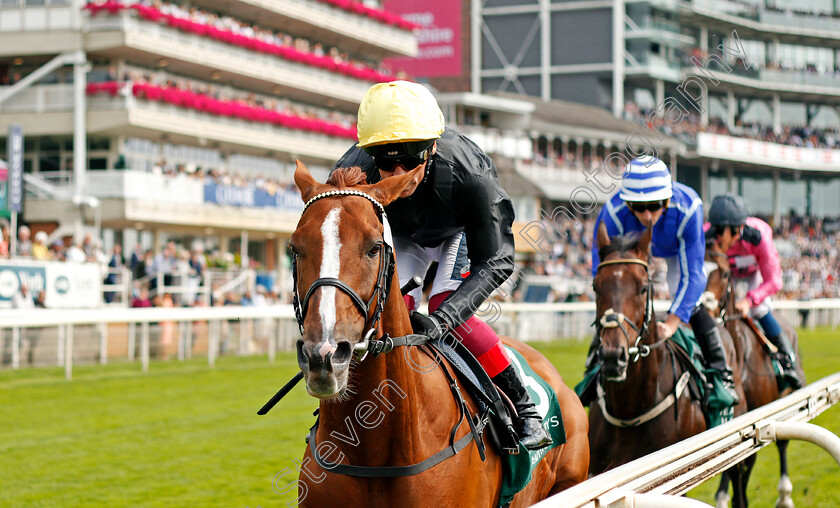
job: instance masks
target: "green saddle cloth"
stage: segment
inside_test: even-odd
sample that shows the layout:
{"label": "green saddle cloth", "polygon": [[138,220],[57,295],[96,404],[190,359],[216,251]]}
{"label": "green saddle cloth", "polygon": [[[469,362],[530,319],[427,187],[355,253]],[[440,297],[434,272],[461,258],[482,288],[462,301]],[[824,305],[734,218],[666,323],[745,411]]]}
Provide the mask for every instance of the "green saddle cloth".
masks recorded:
{"label": "green saddle cloth", "polygon": [[566,442],[566,438],[561,411],[556,394],[551,386],[531,369],[523,357],[518,351],[506,346],[514,367],[517,371],[543,419],[543,426],[549,433],[553,441],[553,445],[534,451],[527,450],[520,442],[518,455],[503,454],[503,461],[504,471],[499,506],[504,506],[512,500],[515,494],[522,490],[531,479],[533,470],[540,461],[552,448]]}
{"label": "green saddle cloth", "polygon": [[[695,367],[705,375],[706,380],[700,379],[696,380],[700,393],[701,399],[705,400],[704,410],[708,426],[711,428],[731,420],[734,415],[734,400],[725,389],[719,371],[704,368],[702,353],[699,345],[692,330],[680,327],[674,335],[669,339],[684,349],[689,355]],[[706,393],[711,383],[711,391]]]}
{"label": "green saddle cloth", "polygon": [[[709,428],[716,426],[731,420],[734,414],[734,399],[727,393],[718,372],[704,367],[702,353],[692,330],[680,327],[670,339],[687,353],[697,371],[702,372],[704,379],[695,375],[693,380],[701,399],[706,401],[704,411]],[[595,361],[594,366],[584,373],[584,378],[574,389],[580,398],[598,379],[601,365]],[[708,383],[712,384],[712,391],[707,394]]]}

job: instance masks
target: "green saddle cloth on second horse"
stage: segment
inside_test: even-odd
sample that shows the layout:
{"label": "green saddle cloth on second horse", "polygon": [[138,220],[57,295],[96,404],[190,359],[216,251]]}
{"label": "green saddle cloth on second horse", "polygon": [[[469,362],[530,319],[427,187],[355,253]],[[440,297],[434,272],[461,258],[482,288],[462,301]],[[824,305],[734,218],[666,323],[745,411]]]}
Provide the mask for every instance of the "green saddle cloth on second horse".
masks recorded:
{"label": "green saddle cloth on second horse", "polygon": [[531,481],[532,471],[544,456],[553,448],[566,442],[566,438],[560,406],[554,389],[544,380],[532,370],[520,353],[512,348],[505,346],[514,367],[517,371],[543,419],[543,426],[548,432],[553,440],[553,444],[540,450],[530,451],[519,445],[519,453],[515,455],[504,454],[502,457],[504,470],[499,506],[505,506],[513,499],[514,495],[523,489]]}
{"label": "green saddle cloth on second horse", "polygon": [[[704,401],[704,411],[709,428],[716,426],[731,420],[734,414],[734,400],[725,390],[722,379],[717,371],[705,368],[702,353],[692,330],[680,327],[670,339],[674,344],[684,350],[693,363],[695,373],[692,381],[697,390],[689,390],[698,394],[701,401]],[[596,362],[594,366],[584,373],[584,378],[574,389],[580,398],[589,390],[593,391],[593,383],[598,382],[601,364]],[[696,375],[697,372],[702,373],[702,378]],[[709,383],[712,389],[708,391]]]}

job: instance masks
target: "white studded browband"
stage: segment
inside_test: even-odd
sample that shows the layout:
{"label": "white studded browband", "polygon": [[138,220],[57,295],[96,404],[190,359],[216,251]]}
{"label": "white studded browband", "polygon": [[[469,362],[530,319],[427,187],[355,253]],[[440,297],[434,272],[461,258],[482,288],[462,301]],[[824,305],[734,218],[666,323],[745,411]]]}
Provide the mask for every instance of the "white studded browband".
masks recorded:
{"label": "white studded browband", "polygon": [[360,191],[345,189],[341,190],[329,191],[315,196],[306,202],[301,213],[301,216],[312,203],[322,198],[346,195],[362,197],[368,200],[374,204],[380,212],[381,219],[383,223],[384,232],[383,234],[385,243],[392,247],[394,245],[391,231],[386,212],[383,205],[374,198],[367,194]]}
{"label": "white studded browband", "polygon": [[344,195],[352,195],[365,198],[372,202],[379,210],[384,217],[385,211],[384,206],[374,198],[367,194],[360,191],[344,189],[346,190],[341,190],[329,191],[315,196],[306,202],[301,213],[302,215],[312,203],[323,198]]}

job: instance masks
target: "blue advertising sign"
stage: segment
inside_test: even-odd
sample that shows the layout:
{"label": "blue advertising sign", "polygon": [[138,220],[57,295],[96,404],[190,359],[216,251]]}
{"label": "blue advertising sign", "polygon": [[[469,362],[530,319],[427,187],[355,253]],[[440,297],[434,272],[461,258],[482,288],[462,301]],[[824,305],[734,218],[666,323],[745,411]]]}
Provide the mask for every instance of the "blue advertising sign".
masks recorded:
{"label": "blue advertising sign", "polygon": [[21,126],[17,125],[10,125],[7,141],[8,167],[8,210],[19,213],[22,212],[23,202],[23,135]]}
{"label": "blue advertising sign", "polygon": [[41,291],[45,291],[47,287],[47,282],[46,270],[44,266],[31,266],[0,265],[0,302],[9,302],[15,294],[19,292],[21,285],[26,285],[31,295],[38,295]]}
{"label": "blue advertising sign", "polygon": [[205,183],[204,190],[204,203],[213,203],[225,206],[250,207],[264,207],[273,208],[283,211],[300,211],[303,207],[303,203],[297,190],[282,189],[273,194],[263,189],[255,187],[247,187],[224,185],[219,185],[215,183]]}

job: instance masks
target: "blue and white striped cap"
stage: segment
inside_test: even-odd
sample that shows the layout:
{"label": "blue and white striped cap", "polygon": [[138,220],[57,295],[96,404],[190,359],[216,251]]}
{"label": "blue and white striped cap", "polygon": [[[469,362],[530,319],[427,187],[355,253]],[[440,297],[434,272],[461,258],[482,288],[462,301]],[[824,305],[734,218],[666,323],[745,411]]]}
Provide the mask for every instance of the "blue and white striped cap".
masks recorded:
{"label": "blue and white striped cap", "polygon": [[672,198],[672,182],[669,169],[665,163],[656,157],[644,156],[631,160],[626,167],[619,196],[623,201],[638,202],[650,202]]}

